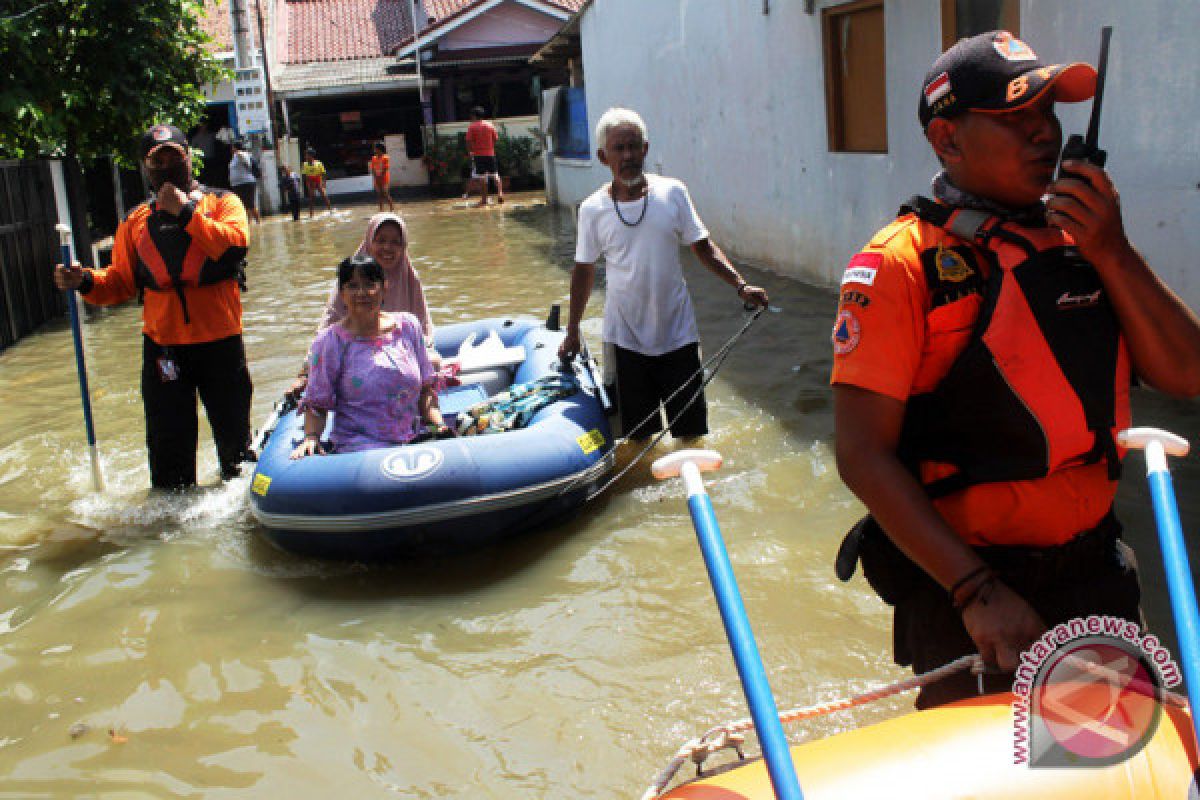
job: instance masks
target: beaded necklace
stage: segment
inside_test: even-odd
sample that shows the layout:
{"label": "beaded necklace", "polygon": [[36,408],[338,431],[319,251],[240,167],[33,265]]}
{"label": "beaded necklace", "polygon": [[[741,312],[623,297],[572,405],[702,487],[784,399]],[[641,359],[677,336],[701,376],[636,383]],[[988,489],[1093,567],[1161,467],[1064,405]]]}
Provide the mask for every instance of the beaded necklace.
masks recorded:
{"label": "beaded necklace", "polygon": [[630,222],[624,218],[619,207],[619,204],[615,197],[615,193],[610,186],[610,197],[612,200],[614,209],[620,221],[627,227],[636,227],[643,221],[648,207],[649,187],[647,186],[641,211],[636,221]]}

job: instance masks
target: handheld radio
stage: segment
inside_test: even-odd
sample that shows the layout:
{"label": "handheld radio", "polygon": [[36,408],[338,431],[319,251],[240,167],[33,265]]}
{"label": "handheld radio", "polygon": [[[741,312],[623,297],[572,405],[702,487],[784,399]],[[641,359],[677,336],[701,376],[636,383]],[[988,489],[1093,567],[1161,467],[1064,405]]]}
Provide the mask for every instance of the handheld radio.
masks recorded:
{"label": "handheld radio", "polygon": [[1072,176],[1070,172],[1063,169],[1062,162],[1070,159],[1087,161],[1103,168],[1108,154],[1098,147],[1098,131],[1104,91],[1110,38],[1113,30],[1111,26],[1104,26],[1102,30],[1102,40],[1097,66],[1097,82],[1086,135],[1073,134],[1068,139],[1060,157],[1057,180],[1063,177]]}

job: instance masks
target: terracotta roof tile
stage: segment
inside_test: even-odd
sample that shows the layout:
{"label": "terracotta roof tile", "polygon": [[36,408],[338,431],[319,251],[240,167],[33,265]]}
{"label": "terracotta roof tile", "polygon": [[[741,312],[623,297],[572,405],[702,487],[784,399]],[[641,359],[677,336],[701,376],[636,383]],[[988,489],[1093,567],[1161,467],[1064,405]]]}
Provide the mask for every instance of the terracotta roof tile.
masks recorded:
{"label": "terracotta roof tile", "polygon": [[[276,28],[281,40],[286,38],[286,45],[281,62],[295,64],[374,58],[390,55],[401,45],[411,41],[412,33],[406,0],[283,0],[276,5]],[[429,21],[429,28],[436,28],[450,19],[458,17],[486,0],[421,0]],[[585,0],[542,0],[546,5],[570,12],[578,11]],[[228,29],[228,10],[224,9],[225,25]],[[230,0],[221,0],[222,6]]]}
{"label": "terracotta roof tile", "polygon": [[287,49],[283,60],[286,64],[371,58],[389,55],[406,39],[411,38],[411,28],[405,0],[288,0],[277,7],[280,13],[286,14]]}

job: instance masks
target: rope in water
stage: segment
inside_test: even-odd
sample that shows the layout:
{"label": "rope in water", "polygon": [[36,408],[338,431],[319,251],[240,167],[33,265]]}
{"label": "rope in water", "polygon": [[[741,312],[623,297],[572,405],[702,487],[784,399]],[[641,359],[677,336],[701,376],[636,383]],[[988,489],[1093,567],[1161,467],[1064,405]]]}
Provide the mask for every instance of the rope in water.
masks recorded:
{"label": "rope in water", "polygon": [[[863,705],[930,684],[967,669],[978,675],[983,675],[984,667],[980,654],[969,654],[961,657],[937,669],[847,698],[778,713],[782,724],[811,719]],[[661,796],[680,768],[688,761],[696,763],[697,775],[701,774],[705,760],[723,749],[734,749],[740,760],[746,759],[742,749],[745,739],[744,732],[754,729],[753,719],[745,719],[712,727],[702,735],[683,744],[668,764],[641,796],[641,800],[653,800]],[[1111,685],[1137,689],[1125,684],[1129,677],[1104,666],[1069,654],[1065,659],[1079,669],[1102,678]],[[1162,702],[1180,709],[1187,709],[1187,699],[1178,693],[1160,690]]]}
{"label": "rope in water", "polygon": [[[669,431],[671,426],[702,396],[704,388],[712,381],[737,342],[759,318],[766,309],[759,306],[739,330],[734,334],[690,376],[661,403],[664,408],[699,376],[704,376],[699,386],[688,400],[657,434],[649,441],[625,467],[599,487],[589,493],[584,502],[589,502],[612,486],[641,461],[652,448],[656,446]],[[614,442],[608,458],[612,458],[617,448],[634,437],[636,432],[661,413],[658,408],[635,425],[631,430]],[[581,478],[567,485],[559,494],[565,494],[577,488]]]}

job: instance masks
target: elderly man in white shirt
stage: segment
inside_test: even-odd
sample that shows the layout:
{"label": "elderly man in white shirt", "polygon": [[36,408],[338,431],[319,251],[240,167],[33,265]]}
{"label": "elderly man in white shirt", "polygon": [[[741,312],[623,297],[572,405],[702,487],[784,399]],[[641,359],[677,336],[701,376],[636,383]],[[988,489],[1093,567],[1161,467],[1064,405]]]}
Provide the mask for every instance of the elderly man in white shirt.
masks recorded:
{"label": "elderly man in white shirt", "polygon": [[697,437],[708,432],[706,406],[702,392],[692,405],[684,407],[701,388],[699,341],[694,312],[683,273],[679,247],[687,244],[707,268],[732,287],[743,302],[766,307],[769,298],[763,289],[748,284],[715,243],[696,212],[683,182],[643,171],[648,145],[645,123],[635,111],[614,107],[601,116],[596,131],[599,160],[610,168],[614,179],[587,198],[579,208],[575,265],[571,278],[569,323],[559,354],[568,359],[580,350],[579,326],[594,284],[595,265],[601,256],[605,258],[607,289],[602,338],[615,355],[618,402],[623,432],[632,438],[643,439],[660,431],[663,423],[655,411],[664,403],[673,437]]}

